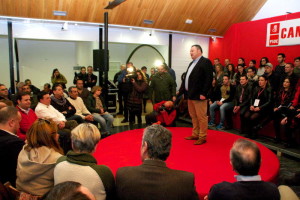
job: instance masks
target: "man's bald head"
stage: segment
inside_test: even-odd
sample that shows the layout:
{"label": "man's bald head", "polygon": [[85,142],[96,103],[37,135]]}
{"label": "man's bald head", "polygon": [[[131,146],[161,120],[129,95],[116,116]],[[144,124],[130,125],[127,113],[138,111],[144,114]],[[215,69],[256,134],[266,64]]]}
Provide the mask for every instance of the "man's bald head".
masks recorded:
{"label": "man's bald head", "polygon": [[254,143],[248,140],[244,139],[238,139],[233,145],[230,152],[230,160],[233,167],[235,171],[241,175],[249,176],[258,175],[261,163],[261,156],[260,151],[257,145]]}

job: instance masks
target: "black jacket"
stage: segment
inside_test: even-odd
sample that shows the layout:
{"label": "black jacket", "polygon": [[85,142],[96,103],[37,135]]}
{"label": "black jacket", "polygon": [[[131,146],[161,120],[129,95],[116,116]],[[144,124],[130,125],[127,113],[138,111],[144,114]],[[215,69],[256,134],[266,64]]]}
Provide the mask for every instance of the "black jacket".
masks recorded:
{"label": "black jacket", "polygon": [[[189,77],[188,83],[189,87],[187,92],[185,88],[185,83],[186,75],[182,82],[181,86],[180,91],[183,91],[186,97],[191,100],[200,100],[200,95],[204,95],[206,98],[208,95],[209,90],[212,86],[213,74],[213,68],[212,64],[210,60],[202,56],[201,57],[190,74]],[[190,67],[192,63],[191,62],[186,72],[187,74],[189,67]]]}

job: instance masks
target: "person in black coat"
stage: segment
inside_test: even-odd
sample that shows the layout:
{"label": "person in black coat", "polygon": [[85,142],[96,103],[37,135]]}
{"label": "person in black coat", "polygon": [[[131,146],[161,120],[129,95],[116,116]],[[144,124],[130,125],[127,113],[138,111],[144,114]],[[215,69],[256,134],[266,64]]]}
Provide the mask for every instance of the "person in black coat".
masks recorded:
{"label": "person in black coat", "polygon": [[9,106],[0,109],[0,158],[1,162],[0,167],[0,180],[2,184],[6,183],[8,180],[15,187],[17,161],[19,153],[24,145],[24,141],[17,137],[16,134],[19,128],[19,123],[21,120],[21,116],[19,113],[17,108]]}
{"label": "person in black coat", "polygon": [[230,162],[234,170],[238,175],[236,176],[237,182],[231,183],[225,181],[212,186],[208,195],[203,199],[208,200],[229,200],[227,199],[236,200],[280,200],[280,194],[278,189],[276,185],[272,183],[262,181],[260,175],[258,175],[259,170],[261,165],[261,154],[259,149],[257,145],[249,140],[243,139],[238,139],[234,144],[230,151]]}
{"label": "person in black coat", "polygon": [[259,82],[257,87],[253,89],[252,98],[251,96],[250,105],[250,109],[245,113],[245,117],[246,123],[244,123],[244,127],[243,128],[248,136],[252,138],[256,138],[257,125],[262,121],[268,116],[272,109],[272,92],[271,88],[268,83],[268,78],[265,76],[260,76],[259,79],[258,83]]}

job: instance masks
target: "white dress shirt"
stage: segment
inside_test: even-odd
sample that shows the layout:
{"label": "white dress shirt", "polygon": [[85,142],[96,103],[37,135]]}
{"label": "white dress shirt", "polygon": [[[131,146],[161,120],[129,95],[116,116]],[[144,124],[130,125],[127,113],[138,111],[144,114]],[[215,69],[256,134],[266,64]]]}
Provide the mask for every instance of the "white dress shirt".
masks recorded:
{"label": "white dress shirt", "polygon": [[44,104],[39,102],[37,105],[36,109],[35,107],[35,112],[38,118],[51,119],[55,122],[58,123],[62,121],[66,121],[66,119],[64,115],[57,110],[51,105],[48,106]]}

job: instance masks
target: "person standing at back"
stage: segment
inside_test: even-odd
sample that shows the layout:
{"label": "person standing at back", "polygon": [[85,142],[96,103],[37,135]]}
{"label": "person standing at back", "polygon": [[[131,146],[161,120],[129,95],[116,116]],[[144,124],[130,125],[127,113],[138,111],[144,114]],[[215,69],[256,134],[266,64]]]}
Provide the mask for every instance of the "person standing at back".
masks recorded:
{"label": "person standing at back", "polygon": [[202,56],[202,49],[200,45],[193,45],[190,50],[190,54],[193,61],[190,63],[180,89],[180,92],[184,92],[188,100],[188,107],[189,113],[192,119],[193,129],[192,135],[184,138],[190,140],[198,140],[193,144],[198,145],[204,144],[206,141],[207,130],[208,126],[207,107],[208,102],[207,98],[209,90],[212,85],[213,77],[213,68],[212,64],[210,60]]}

